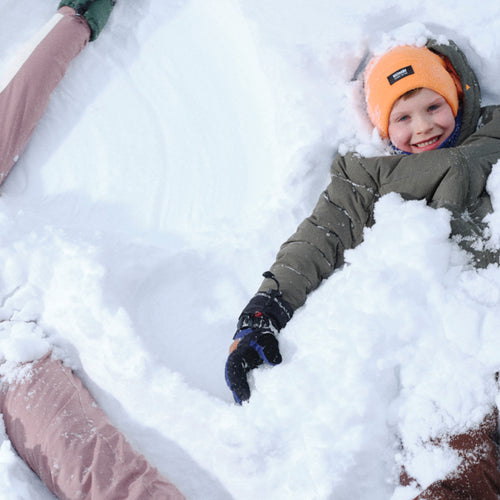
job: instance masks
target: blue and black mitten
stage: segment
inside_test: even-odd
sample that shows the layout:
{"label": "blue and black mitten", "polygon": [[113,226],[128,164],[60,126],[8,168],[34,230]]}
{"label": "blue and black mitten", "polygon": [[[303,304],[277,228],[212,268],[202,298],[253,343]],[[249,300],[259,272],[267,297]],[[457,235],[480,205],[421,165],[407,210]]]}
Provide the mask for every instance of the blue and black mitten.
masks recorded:
{"label": "blue and black mitten", "polygon": [[293,308],[282,298],[279,290],[271,290],[257,293],[251,300],[240,315],[236,332],[225,367],[225,374],[226,382],[232,392],[236,403],[240,404],[250,398],[250,389],[247,378],[248,372],[264,363],[275,365],[281,363],[282,359],[276,334],[284,327],[293,314]]}

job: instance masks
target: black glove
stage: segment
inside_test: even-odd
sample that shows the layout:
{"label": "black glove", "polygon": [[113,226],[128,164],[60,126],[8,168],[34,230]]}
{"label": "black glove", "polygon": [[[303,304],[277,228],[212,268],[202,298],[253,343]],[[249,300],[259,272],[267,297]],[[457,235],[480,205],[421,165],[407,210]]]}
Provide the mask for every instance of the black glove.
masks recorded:
{"label": "black glove", "polygon": [[247,373],[264,362],[273,365],[279,364],[282,360],[277,339],[270,329],[257,329],[247,328],[237,332],[235,336],[235,347],[231,352],[226,362],[225,371],[226,382],[233,393],[234,400],[239,404],[250,398],[250,388],[247,379]]}
{"label": "black glove", "polygon": [[235,401],[240,404],[250,398],[250,389],[247,379],[248,372],[264,363],[275,365],[281,363],[282,359],[276,334],[286,324],[293,314],[293,308],[282,298],[279,289],[266,292],[260,292],[254,296],[240,316],[237,329],[225,367],[225,376],[226,382],[233,394]]}

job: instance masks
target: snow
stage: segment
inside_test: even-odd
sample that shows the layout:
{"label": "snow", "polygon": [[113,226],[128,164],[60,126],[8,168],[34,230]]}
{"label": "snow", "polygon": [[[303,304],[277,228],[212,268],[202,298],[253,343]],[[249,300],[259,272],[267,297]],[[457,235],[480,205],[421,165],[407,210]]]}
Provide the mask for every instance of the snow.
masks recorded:
{"label": "snow", "polygon": [[[239,313],[256,290],[279,246],[313,207],[328,178],[329,163],[335,150],[375,151],[380,147],[359,104],[359,84],[350,80],[368,48],[375,53],[395,43],[421,43],[426,36],[451,37],[464,49],[479,77],[485,104],[500,103],[500,4],[492,0],[478,4],[445,0],[358,2],[259,0],[144,0],[136,2],[119,1],[105,30],[74,62],[54,96],[27,149],[0,190],[0,348],[3,376],[9,376],[17,362],[38,358],[50,348],[76,370],[112,420],[141,452],[190,499],[408,499],[418,490],[397,487],[398,464],[404,459],[409,472],[425,486],[454,468],[458,460],[451,450],[431,446],[428,440],[447,432],[459,432],[480,422],[499,396],[493,374],[500,369],[500,268],[476,271],[449,237],[449,214],[390,194],[377,204],[376,225],[365,233],[365,242],[346,256],[348,265],[314,292],[279,337],[284,363],[253,371],[251,403],[236,407],[223,379],[224,364]],[[0,0],[0,71],[6,74],[25,44],[51,17],[56,7],[51,2]],[[45,500],[53,497],[15,454],[3,430],[0,434],[0,498]],[[496,167],[488,185],[496,212],[488,218],[494,242],[500,239],[500,167]]]}

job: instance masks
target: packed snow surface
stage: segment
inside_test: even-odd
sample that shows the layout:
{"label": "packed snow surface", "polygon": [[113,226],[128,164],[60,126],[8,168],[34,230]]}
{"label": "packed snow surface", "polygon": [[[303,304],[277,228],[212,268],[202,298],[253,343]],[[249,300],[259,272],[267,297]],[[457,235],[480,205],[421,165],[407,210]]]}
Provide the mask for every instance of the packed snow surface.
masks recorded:
{"label": "packed snow surface", "polygon": [[[500,3],[495,0],[480,2],[386,0],[349,2],[318,0],[119,0],[102,35],[76,59],[56,92],[28,147],[0,192],[0,350],[5,378],[18,362],[35,359],[51,349],[77,371],[102,407],[136,447],[191,500],[408,499],[417,492],[412,488],[397,488],[398,466],[403,458],[411,474],[424,486],[452,470],[458,461],[451,451],[429,445],[431,438],[477,425],[498,398],[494,375],[500,368],[500,270],[497,265],[477,272],[468,265],[467,258],[449,238],[449,213],[392,195],[382,198],[376,208],[376,224],[366,232],[364,244],[346,254],[348,264],[314,292],[279,337],[284,363],[253,371],[251,403],[237,406],[224,382],[224,364],[238,315],[258,287],[279,246],[310,211],[328,180],[330,162],[336,150],[374,151],[378,147],[359,102],[359,83],[352,80],[363,57],[397,43],[422,43],[428,35],[454,39],[466,53],[479,78],[485,104],[500,103]],[[0,71],[7,75],[27,43],[54,14],[56,2],[0,0]],[[53,497],[14,452],[3,430],[0,434],[0,499],[46,500]],[[489,219],[494,242],[500,241],[500,172],[495,168],[488,184],[497,211]]]}

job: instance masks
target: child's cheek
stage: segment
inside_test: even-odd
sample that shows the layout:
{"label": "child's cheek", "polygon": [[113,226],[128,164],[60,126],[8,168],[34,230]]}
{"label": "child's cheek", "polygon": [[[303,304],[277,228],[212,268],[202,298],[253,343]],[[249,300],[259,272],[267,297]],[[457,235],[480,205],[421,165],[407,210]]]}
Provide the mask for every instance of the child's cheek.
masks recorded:
{"label": "child's cheek", "polygon": [[401,133],[397,126],[391,126],[393,127],[389,127],[388,134],[389,134],[389,138],[392,143],[397,146],[401,141],[400,142],[401,137]]}
{"label": "child's cheek", "polygon": [[401,126],[399,124],[389,127],[388,134],[389,134],[389,138],[392,144],[402,151],[411,152],[409,144],[411,134],[407,127]]}

